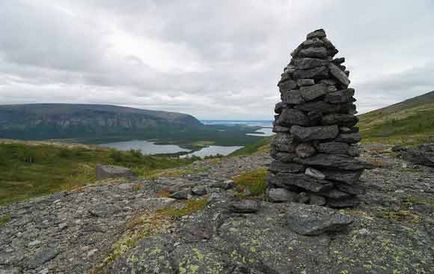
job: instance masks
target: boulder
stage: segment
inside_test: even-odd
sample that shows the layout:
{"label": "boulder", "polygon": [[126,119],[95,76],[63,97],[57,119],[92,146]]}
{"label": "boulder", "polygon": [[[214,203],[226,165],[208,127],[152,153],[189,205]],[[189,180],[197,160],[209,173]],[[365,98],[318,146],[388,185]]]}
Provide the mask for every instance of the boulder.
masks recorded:
{"label": "boulder", "polygon": [[303,49],[299,51],[298,56],[301,57],[321,58],[326,58],[328,55],[327,49],[324,47],[308,47],[310,48]]}
{"label": "boulder", "polygon": [[425,166],[434,167],[434,144],[422,144],[415,148],[402,149],[400,150],[400,154],[402,157],[404,159],[415,164],[423,165]]}
{"label": "boulder", "polygon": [[354,221],[351,217],[341,214],[332,209],[315,205],[307,205],[294,203],[290,203],[287,215],[287,222],[289,229],[301,235],[312,236],[318,235],[329,232],[341,231]]}
{"label": "boulder", "polygon": [[131,170],[125,167],[112,165],[100,165],[99,163],[96,167],[96,179],[99,180],[109,178],[125,177],[130,178],[134,177],[134,175],[131,171]]}

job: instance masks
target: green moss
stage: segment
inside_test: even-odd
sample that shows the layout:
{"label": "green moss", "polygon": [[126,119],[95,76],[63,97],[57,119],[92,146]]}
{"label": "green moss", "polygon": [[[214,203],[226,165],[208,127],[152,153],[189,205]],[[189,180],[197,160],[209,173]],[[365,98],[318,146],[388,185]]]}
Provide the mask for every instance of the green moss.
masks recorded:
{"label": "green moss", "polygon": [[266,168],[259,168],[254,170],[242,173],[239,175],[233,178],[235,184],[242,192],[246,189],[248,190],[249,196],[260,196],[264,194],[266,190],[267,184],[266,179],[268,172]]}
{"label": "green moss", "polygon": [[168,216],[174,218],[181,217],[187,215],[189,215],[202,209],[206,206],[208,202],[206,198],[201,198],[203,199],[197,199],[187,200],[187,201],[183,203],[181,207],[174,206],[170,206],[159,210],[160,213],[166,216]]}
{"label": "green moss", "polygon": [[7,214],[0,217],[0,226],[1,226],[7,223],[11,220],[11,215],[9,214]]}

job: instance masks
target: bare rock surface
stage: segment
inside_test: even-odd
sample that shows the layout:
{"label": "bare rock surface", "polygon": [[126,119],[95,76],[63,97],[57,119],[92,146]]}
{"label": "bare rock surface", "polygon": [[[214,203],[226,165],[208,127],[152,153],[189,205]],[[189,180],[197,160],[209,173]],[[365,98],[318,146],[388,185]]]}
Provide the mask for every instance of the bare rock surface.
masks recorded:
{"label": "bare rock surface", "polygon": [[[0,226],[0,273],[95,273],[95,269],[107,273],[383,273],[432,273],[434,263],[432,254],[434,215],[433,209],[434,193],[434,170],[429,167],[414,165],[400,158],[387,146],[362,146],[361,159],[375,164],[375,168],[364,172],[359,183],[367,191],[359,196],[360,204],[356,207],[333,211],[332,218],[324,217],[324,222],[334,224],[334,217],[344,215],[352,219],[352,223],[345,225],[345,230],[338,232],[319,229],[318,235],[302,235],[292,230],[288,223],[288,216],[307,213],[306,205],[298,204],[300,208],[296,210],[291,203],[273,203],[262,200],[258,212],[247,214],[230,212],[228,205],[236,200],[236,188],[225,186],[233,184],[231,178],[244,170],[250,170],[269,165],[271,160],[267,153],[257,154],[251,156],[203,160],[179,169],[186,171],[177,177],[161,177],[151,180],[113,181],[0,207],[0,216],[9,214],[12,220]],[[198,186],[206,186],[208,195],[191,199],[207,199],[205,207],[184,216],[164,220],[155,218],[163,208],[184,205],[189,201],[160,197],[161,190],[174,189],[191,189]],[[149,224],[152,229],[126,246],[117,256],[107,257],[126,232],[135,235],[132,224],[137,223],[137,215],[142,224]],[[323,197],[308,193],[299,199],[321,204]],[[96,268],[105,261],[103,269]]]}

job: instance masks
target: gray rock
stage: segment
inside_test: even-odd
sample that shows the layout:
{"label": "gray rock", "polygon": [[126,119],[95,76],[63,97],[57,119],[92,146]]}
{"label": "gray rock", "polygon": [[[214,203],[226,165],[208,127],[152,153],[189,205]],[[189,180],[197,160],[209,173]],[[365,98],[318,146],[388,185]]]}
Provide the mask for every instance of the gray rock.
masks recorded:
{"label": "gray rock", "polygon": [[334,199],[345,199],[350,197],[350,195],[348,193],[340,191],[340,190],[335,189],[331,189],[320,193],[319,195],[329,198]]}
{"label": "gray rock", "polygon": [[317,38],[311,38],[313,39],[308,39],[303,42],[302,45],[303,48],[314,47],[321,47],[325,46],[324,42],[321,39]]}
{"label": "gray rock", "polygon": [[267,196],[269,201],[277,203],[278,202],[287,202],[296,201],[297,194],[288,190],[284,188],[269,188],[267,191]]}
{"label": "gray rock", "polygon": [[324,47],[311,47],[304,49],[300,50],[300,51],[298,54],[299,57],[303,57],[320,58],[324,58],[328,57],[328,52],[326,48]]}
{"label": "gray rock", "polygon": [[191,191],[192,193],[193,194],[198,196],[202,196],[207,194],[207,188],[204,186],[195,186],[197,187],[193,187]]}
{"label": "gray rock", "polygon": [[297,84],[299,87],[304,86],[310,86],[315,84],[315,81],[312,79],[299,79],[298,81],[297,79]]}
{"label": "gray rock", "polygon": [[290,128],[290,133],[293,134],[296,139],[303,141],[323,140],[332,139],[336,137],[338,135],[339,131],[337,126],[336,125],[326,126],[304,127],[299,126],[295,125]]}
{"label": "gray rock", "polygon": [[343,199],[327,199],[327,204],[329,207],[336,208],[342,208],[355,207],[360,204],[360,201],[355,197],[349,197],[351,198]]}
{"label": "gray rock", "polygon": [[309,195],[309,204],[313,205],[322,206],[326,205],[326,199],[324,197],[311,193]]}
{"label": "gray rock", "polygon": [[322,66],[327,66],[329,63],[329,61],[327,60],[315,58],[301,58],[299,59],[295,59],[294,62],[296,68],[304,70],[305,69],[309,69]]}
{"label": "gray rock", "polygon": [[125,167],[110,165],[99,165],[99,163],[96,167],[96,179],[99,180],[109,178],[123,177],[127,177],[129,178],[134,177],[134,175],[131,171],[131,170]]}
{"label": "gray rock", "polygon": [[356,148],[355,148],[346,143],[340,142],[327,142],[323,143],[319,143],[317,146],[317,150],[320,152],[330,154],[344,154],[354,156],[355,153],[357,153],[353,151],[358,149]]}
{"label": "gray rock", "polygon": [[356,125],[358,121],[357,117],[351,114],[329,114],[322,117],[322,124],[327,125],[336,125],[341,126],[352,127]]}
{"label": "gray rock", "polygon": [[351,184],[357,183],[362,173],[362,170],[350,171],[329,170],[323,170],[323,173],[326,175],[326,179],[329,180]]}
{"label": "gray rock", "polygon": [[282,173],[278,173],[276,174],[271,174],[269,177],[269,181],[272,185],[282,187],[298,187],[313,192],[322,192],[332,188],[333,185],[328,181],[324,180],[320,180],[304,175],[306,174]]}
{"label": "gray rock", "polygon": [[290,90],[290,91],[282,93],[282,99],[283,103],[288,104],[294,105],[296,104],[300,104],[304,103],[304,100],[301,94],[300,90]]}
{"label": "gray rock", "polygon": [[316,151],[314,147],[311,145],[307,143],[302,143],[298,145],[297,146],[295,149],[296,154],[300,157],[303,158],[309,157],[315,154]]}
{"label": "gray rock", "polygon": [[327,94],[328,90],[328,88],[326,85],[322,84],[314,84],[316,85],[309,86],[305,86],[300,88],[301,95],[304,100],[306,101],[310,101]]}
{"label": "gray rock", "polygon": [[98,204],[88,210],[91,216],[103,218],[109,217],[121,211],[121,208],[118,206],[111,204],[102,203]]}
{"label": "gray rock", "polygon": [[322,66],[320,67],[316,67],[311,69],[301,70],[296,70],[293,75],[295,79],[324,79],[328,77],[329,71],[328,67],[326,66]]}
{"label": "gray rock", "polygon": [[296,202],[305,204],[309,203],[310,197],[306,192],[300,192],[300,194],[299,192],[297,196],[297,200]]}
{"label": "gray rock", "polygon": [[54,247],[47,247],[40,250],[27,262],[27,266],[31,269],[37,268],[38,267],[51,260],[56,257],[59,253],[58,249]]}
{"label": "gray rock", "polygon": [[283,126],[287,126],[298,125],[307,126],[310,124],[310,120],[308,118],[302,111],[294,109],[289,109],[285,108],[282,112],[278,119],[276,123],[279,125]]}
{"label": "gray rock", "polygon": [[303,165],[298,164],[294,163],[285,163],[275,160],[273,161],[272,161],[269,167],[270,172],[276,173],[280,172],[289,173],[297,173],[303,171],[304,169]]}
{"label": "gray rock", "polygon": [[287,224],[291,230],[299,234],[309,236],[319,235],[328,232],[341,231],[354,221],[351,217],[341,214],[334,210],[329,208],[313,205],[309,205],[290,203],[287,215]]}
{"label": "gray rock", "polygon": [[345,62],[345,58],[343,57],[339,57],[341,58],[336,58],[331,61],[336,65],[339,65]]}
{"label": "gray rock", "polygon": [[295,150],[295,146],[293,143],[293,138],[290,134],[284,133],[277,133],[277,134],[273,136],[272,143],[272,147],[278,151],[287,152],[294,152]]}
{"label": "gray rock", "polygon": [[370,165],[366,163],[345,155],[341,155],[327,154],[319,153],[311,157],[303,159],[293,159],[297,162],[305,165],[330,168],[345,170],[359,170],[367,168],[370,168]]}
{"label": "gray rock", "polygon": [[175,192],[170,195],[170,198],[173,198],[179,200],[185,200],[189,198],[189,195],[190,191],[188,190],[183,190]]}
{"label": "gray rock", "polygon": [[296,88],[297,87],[297,83],[295,81],[291,80],[286,80],[288,81],[284,81],[278,84],[280,92],[283,93],[283,92],[292,90]]}
{"label": "gray rock", "polygon": [[360,133],[356,132],[358,133],[343,133],[339,134],[335,140],[339,142],[352,143],[357,143],[361,141],[361,137]]}
{"label": "gray rock", "polygon": [[365,189],[359,185],[355,184],[337,183],[339,184],[335,184],[335,185],[339,190],[352,195],[361,195],[365,194]]}
{"label": "gray rock", "polygon": [[338,67],[335,64],[331,63],[330,63],[328,67],[330,70],[331,75],[332,75],[340,82],[346,87],[350,84],[350,80],[349,80],[347,75]]}
{"label": "gray rock", "polygon": [[306,175],[317,179],[321,179],[321,180],[326,178],[325,174],[318,170],[310,167],[308,167],[307,169],[306,167],[305,173]]}
{"label": "gray rock", "polygon": [[326,33],[325,33],[324,29],[318,29],[312,32],[307,34],[306,39],[321,38],[322,38],[326,37]]}
{"label": "gray rock", "polygon": [[276,160],[280,161],[284,163],[290,163],[294,162],[294,161],[297,157],[298,156],[294,153],[289,153],[276,151],[272,150],[271,152],[271,156]]}
{"label": "gray rock", "polygon": [[324,114],[331,113],[348,113],[354,109],[356,107],[352,104],[335,104],[327,103],[321,100],[322,101],[312,101],[305,103],[301,103],[295,106],[294,108],[307,112],[314,111],[318,111]]}
{"label": "gray rock", "polygon": [[416,164],[427,166],[434,167],[434,144],[422,144],[415,148],[403,149],[400,150],[400,154],[405,160],[413,163]]}
{"label": "gray rock", "polygon": [[273,127],[272,131],[275,133],[289,133],[289,130],[291,130],[287,127],[285,127],[277,125],[273,125]]}
{"label": "gray rock", "polygon": [[324,100],[327,102],[334,104],[339,104],[351,102],[354,102],[355,100],[353,97],[355,92],[353,88],[349,88],[347,89],[341,90],[333,92],[330,93],[325,96]]}
{"label": "gray rock", "polygon": [[234,201],[229,204],[229,208],[231,212],[238,213],[254,213],[258,211],[260,207],[260,202],[255,200],[241,200],[239,201]]}
{"label": "gray rock", "polygon": [[275,107],[274,112],[280,114],[283,110],[285,108],[286,104],[282,102],[280,102],[276,104]]}

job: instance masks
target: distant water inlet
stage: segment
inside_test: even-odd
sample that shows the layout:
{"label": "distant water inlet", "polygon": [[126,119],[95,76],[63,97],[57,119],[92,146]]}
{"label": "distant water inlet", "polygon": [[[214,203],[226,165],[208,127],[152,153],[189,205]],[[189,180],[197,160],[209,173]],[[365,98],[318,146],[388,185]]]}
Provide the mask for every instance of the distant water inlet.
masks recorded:
{"label": "distant water inlet", "polygon": [[100,144],[100,146],[105,147],[112,148],[124,151],[132,150],[139,150],[143,154],[147,155],[158,154],[168,154],[183,153],[185,157],[192,156],[203,157],[215,155],[221,155],[225,156],[242,147],[243,146],[213,146],[205,147],[199,150],[195,151],[183,148],[177,145],[165,144],[156,144],[156,143],[144,140],[130,140],[132,141],[112,142],[113,143]]}

